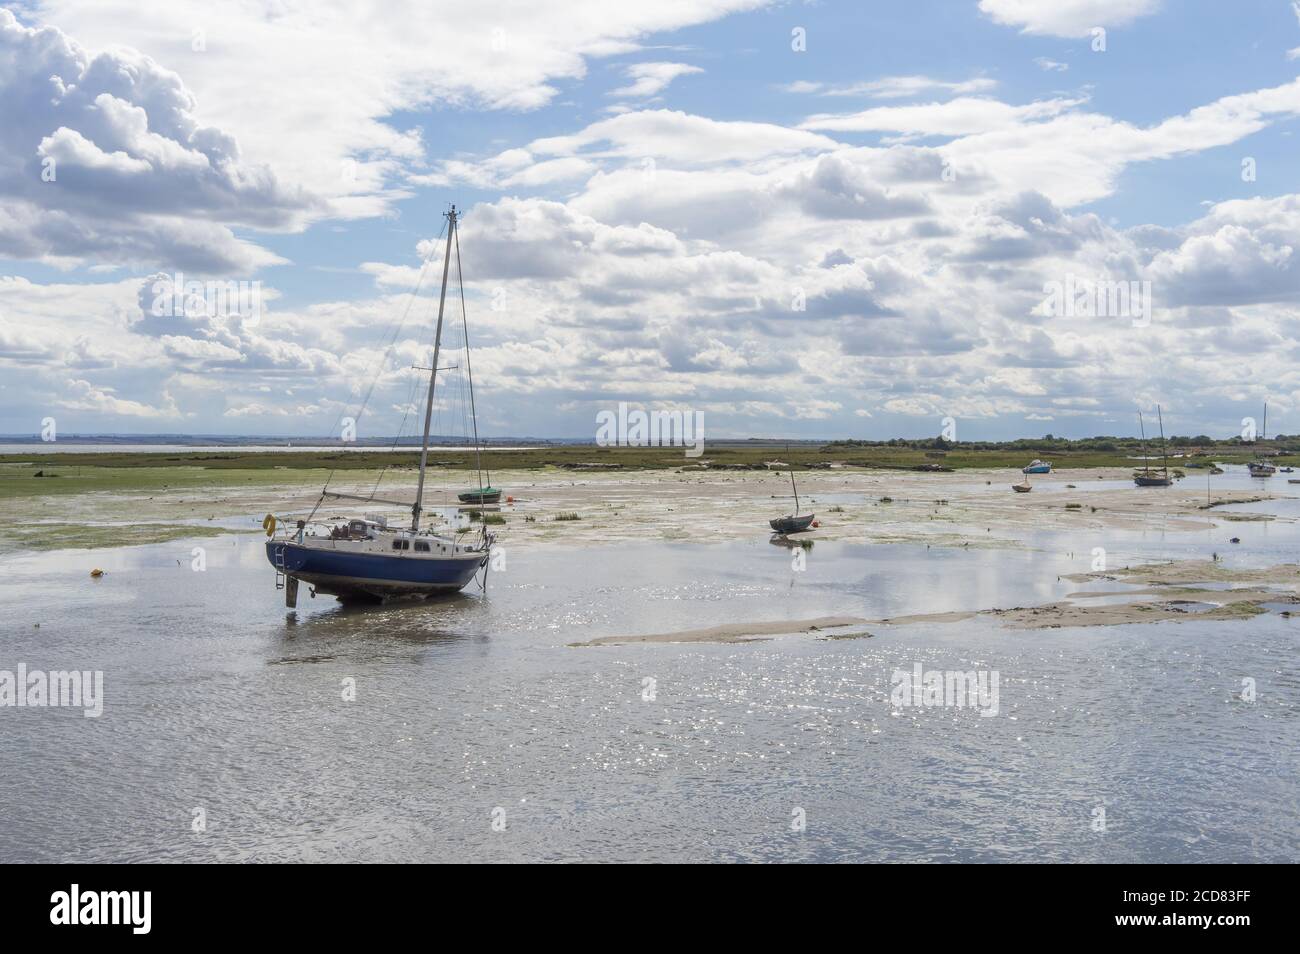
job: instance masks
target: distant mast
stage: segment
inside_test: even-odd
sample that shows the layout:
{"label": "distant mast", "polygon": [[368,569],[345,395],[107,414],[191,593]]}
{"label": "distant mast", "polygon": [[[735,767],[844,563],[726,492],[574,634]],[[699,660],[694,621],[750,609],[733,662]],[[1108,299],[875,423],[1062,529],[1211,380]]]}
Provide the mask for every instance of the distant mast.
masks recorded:
{"label": "distant mast", "polygon": [[431,421],[440,348],[451,250],[456,230],[458,214],[454,205],[446,215],[448,219],[448,233],[444,261],[444,271],[442,279],[432,364],[430,370],[430,381],[427,394],[422,443],[417,487],[415,499],[412,509],[413,516],[411,528],[412,532],[418,532],[422,508],[422,500],[425,481]]}
{"label": "distant mast", "polygon": [[[458,270],[458,282],[462,307],[462,328],[465,352],[471,416],[480,498],[484,489],[481,447],[477,430],[477,421],[468,333],[467,316],[458,236],[455,241]],[[489,469],[488,474],[488,487],[491,482]]]}
{"label": "distant mast", "polygon": [[1143,419],[1141,411],[1139,409],[1139,416],[1140,428],[1142,439],[1142,445],[1144,465],[1144,474],[1149,475],[1150,470],[1149,459],[1145,437],[1145,433]]}
{"label": "distant mast", "polygon": [[1158,403],[1157,408],[1161,439],[1164,477],[1168,477],[1168,462],[1167,447],[1163,430],[1162,411]]}

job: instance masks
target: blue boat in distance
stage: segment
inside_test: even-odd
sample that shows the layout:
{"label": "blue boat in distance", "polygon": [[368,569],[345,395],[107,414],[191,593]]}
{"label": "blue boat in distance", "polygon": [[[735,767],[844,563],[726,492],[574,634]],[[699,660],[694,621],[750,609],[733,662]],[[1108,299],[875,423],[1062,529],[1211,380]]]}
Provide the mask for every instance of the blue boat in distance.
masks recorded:
{"label": "blue boat in distance", "polygon": [[[432,362],[428,387],[416,495],[412,503],[328,492],[328,482],[307,520],[297,520],[295,531],[276,538],[277,519],[269,513],[264,523],[269,538],[266,543],[267,558],[276,571],[276,588],[285,590],[287,607],[295,608],[299,582],[308,583],[313,597],[319,592],[340,597],[384,600],[391,597],[424,597],[462,590],[488,564],[494,537],[483,525],[468,543],[453,530],[443,533],[420,528],[435,388],[439,362],[451,251],[455,243],[459,273],[460,258],[457,234],[458,214],[454,205],[447,214],[448,230]],[[410,527],[391,528],[384,516],[375,514],[333,525],[312,523],[312,518],[325,499],[359,500],[411,508]],[[478,496],[485,497],[480,457]],[[479,453],[475,420],[475,446]],[[472,376],[470,402],[473,409]]]}
{"label": "blue boat in distance", "polygon": [[1023,474],[1047,474],[1051,472],[1052,468],[1052,463],[1035,459],[1027,466],[1021,469]]}

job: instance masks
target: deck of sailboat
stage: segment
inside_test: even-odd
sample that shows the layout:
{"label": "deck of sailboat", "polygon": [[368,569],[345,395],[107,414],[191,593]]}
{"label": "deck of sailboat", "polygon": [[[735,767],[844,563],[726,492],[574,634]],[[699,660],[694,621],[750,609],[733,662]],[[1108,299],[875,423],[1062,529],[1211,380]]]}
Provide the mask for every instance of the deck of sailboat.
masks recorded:
{"label": "deck of sailboat", "polygon": [[291,545],[310,549],[362,555],[375,554],[396,558],[421,560],[441,557],[454,558],[464,554],[476,554],[481,557],[483,552],[480,548],[461,543],[444,535],[428,530],[417,533],[411,533],[407,531],[390,531],[371,539],[337,539],[322,534],[305,534],[302,538],[291,541]]}

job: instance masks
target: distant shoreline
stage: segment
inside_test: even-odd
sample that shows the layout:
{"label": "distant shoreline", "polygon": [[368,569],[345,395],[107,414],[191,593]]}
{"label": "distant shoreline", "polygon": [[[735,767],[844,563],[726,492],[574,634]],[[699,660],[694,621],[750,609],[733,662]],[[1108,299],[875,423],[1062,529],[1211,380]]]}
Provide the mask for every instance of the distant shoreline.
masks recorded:
{"label": "distant shoreline", "polygon": [[[0,455],[31,456],[34,451],[43,455],[76,454],[181,453],[194,454],[236,451],[240,453],[319,453],[323,454],[348,453],[411,453],[419,450],[419,445],[378,445],[300,444],[181,444],[83,443],[69,440],[53,442],[8,443],[0,440]],[[495,452],[534,450],[546,445],[485,445]],[[463,452],[468,449],[463,442],[441,444],[431,443],[430,450]]]}
{"label": "distant shoreline", "polygon": [[[1135,440],[1106,439],[1096,442],[1022,442],[1000,445],[961,443],[936,449],[933,441],[876,443],[856,442],[707,442],[700,457],[688,456],[682,447],[604,447],[591,444],[486,445],[479,454],[464,444],[430,446],[429,465],[436,470],[507,470],[566,470],[575,473],[606,471],[678,470],[684,474],[708,471],[785,469],[812,470],[836,468],[944,472],[977,469],[1006,469],[1018,472],[1036,458],[1051,462],[1055,469],[1137,468],[1142,465],[1141,443]],[[187,467],[215,471],[313,470],[373,470],[413,468],[418,464],[419,448],[305,444],[299,447],[267,445],[87,445],[61,441],[56,444],[0,445],[0,480],[12,494],[14,479],[44,469],[44,476],[60,476],[67,467],[132,470]],[[1210,446],[1170,447],[1169,470],[1191,475],[1209,472],[1215,463],[1242,464],[1264,453],[1279,466],[1300,466],[1300,446],[1271,441],[1250,445],[1227,441]],[[1164,462],[1158,453],[1150,453],[1151,465],[1158,468]]]}

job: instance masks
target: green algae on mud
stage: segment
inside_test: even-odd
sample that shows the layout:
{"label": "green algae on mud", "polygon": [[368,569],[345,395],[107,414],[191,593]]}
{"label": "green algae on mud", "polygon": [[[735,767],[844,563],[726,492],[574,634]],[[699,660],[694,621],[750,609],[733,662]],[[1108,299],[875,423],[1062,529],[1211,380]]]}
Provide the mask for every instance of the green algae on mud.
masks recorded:
{"label": "green algae on mud", "polygon": [[130,493],[199,491],[222,487],[276,487],[291,482],[305,482],[308,478],[323,484],[327,470],[240,469],[216,470],[198,466],[166,465],[135,467],[92,464],[67,464],[57,460],[41,464],[0,462],[0,501],[21,497],[77,495],[92,493]]}
{"label": "green algae on mud", "polygon": [[217,523],[256,518],[259,533],[261,515],[270,510],[280,514],[280,500],[319,493],[326,472],[244,471],[208,471],[197,467],[131,468],[60,466],[44,468],[46,476],[36,477],[33,472],[15,472],[13,465],[0,465],[0,493],[10,530],[0,541],[0,551],[127,546],[167,542],[188,537],[209,537],[237,531]]}
{"label": "green algae on mud", "polygon": [[[952,473],[842,467],[810,467],[800,480],[801,498],[822,515],[814,539],[827,541],[914,544],[940,548],[1023,549],[1043,530],[1091,531],[1140,530],[1158,525],[1162,531],[1211,529],[1218,514],[1202,511],[1205,492],[1188,484],[1154,496],[1126,485],[1132,467],[1062,472],[1039,479],[1038,486],[1064,491],[1025,498],[1007,492],[1000,471]],[[333,470],[312,466],[255,468],[186,465],[115,467],[60,460],[45,465],[0,463],[0,500],[12,525],[87,527],[87,538],[99,539],[101,526],[110,541],[128,534],[115,528],[142,523],[130,536],[141,541],[176,539],[197,525],[259,531],[264,514],[271,513],[284,522],[307,518],[330,523],[356,511],[355,504],[321,504],[322,487],[343,493],[414,500],[415,471],[393,466]],[[765,538],[770,514],[786,506],[789,473],[783,468],[577,470],[549,465],[541,470],[493,469],[493,480],[511,495],[490,511],[504,542],[529,546],[655,541],[704,543]],[[467,474],[444,467],[440,448],[426,488],[426,508],[434,521],[456,521],[457,493],[466,487]],[[0,541],[0,549],[78,547],[75,533],[31,531]],[[408,521],[410,509],[374,502],[365,510]],[[1259,499],[1258,491],[1217,490],[1224,503]],[[1106,484],[1084,492],[1073,488],[1083,475]],[[394,455],[357,452],[388,466]],[[1088,510],[1070,511],[1061,504],[1088,501]],[[310,464],[318,455],[304,451],[294,463]],[[581,520],[556,520],[559,514],[579,513]],[[593,448],[566,448],[591,454]]]}
{"label": "green algae on mud", "polygon": [[62,549],[97,549],[165,543],[181,539],[218,537],[236,533],[249,533],[262,531],[233,531],[225,527],[163,523],[101,524],[40,523],[14,527],[0,551],[12,548],[34,551]]}

